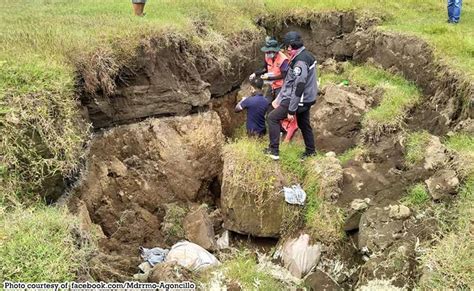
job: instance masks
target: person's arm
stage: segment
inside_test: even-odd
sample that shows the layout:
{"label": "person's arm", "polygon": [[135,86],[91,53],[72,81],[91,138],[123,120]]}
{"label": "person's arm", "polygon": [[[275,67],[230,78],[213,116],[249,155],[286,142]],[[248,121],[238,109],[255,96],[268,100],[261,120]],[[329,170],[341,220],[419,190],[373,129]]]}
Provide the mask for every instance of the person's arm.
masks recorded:
{"label": "person's arm", "polygon": [[294,85],[294,90],[292,94],[288,111],[290,115],[295,115],[302,96],[305,90],[308,73],[308,65],[304,62],[300,61],[295,64],[293,71],[295,80]]}
{"label": "person's arm", "polygon": [[237,113],[243,111],[247,106],[246,102],[244,101],[248,98],[245,97],[235,106],[234,111]]}
{"label": "person's arm", "polygon": [[289,65],[288,60],[285,60],[280,67],[281,74],[280,75],[272,76],[268,76],[262,77],[262,79],[270,81],[280,80],[285,78],[288,70]]}

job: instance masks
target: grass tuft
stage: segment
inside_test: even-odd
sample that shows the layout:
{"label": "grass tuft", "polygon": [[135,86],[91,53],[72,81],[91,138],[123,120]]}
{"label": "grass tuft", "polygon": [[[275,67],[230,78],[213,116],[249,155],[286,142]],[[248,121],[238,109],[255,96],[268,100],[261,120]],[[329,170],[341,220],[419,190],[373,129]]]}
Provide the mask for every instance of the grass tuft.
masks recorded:
{"label": "grass tuft", "polygon": [[423,161],[425,154],[425,150],[430,140],[430,134],[425,131],[420,132],[416,132],[409,134],[407,138],[406,149],[406,153],[405,158],[407,163],[412,166]]}
{"label": "grass tuft", "polygon": [[72,231],[78,227],[78,219],[69,214],[66,209],[51,207],[40,207],[35,209],[18,209],[14,212],[0,213],[0,257],[1,265],[0,280],[27,282],[56,282],[73,281],[80,270],[87,265],[86,258],[91,250],[87,248],[78,249]]}
{"label": "grass tuft", "polygon": [[402,198],[400,202],[404,205],[408,207],[420,208],[421,207],[425,205],[430,199],[430,197],[424,184],[420,183],[415,185],[410,188],[409,189],[406,196]]}
{"label": "grass tuft", "polygon": [[225,269],[225,276],[229,282],[236,282],[241,286],[243,290],[283,290],[283,284],[274,278],[268,273],[258,269],[256,257],[252,255],[249,251],[244,250],[239,252],[235,257],[230,260],[225,262],[222,267]]}

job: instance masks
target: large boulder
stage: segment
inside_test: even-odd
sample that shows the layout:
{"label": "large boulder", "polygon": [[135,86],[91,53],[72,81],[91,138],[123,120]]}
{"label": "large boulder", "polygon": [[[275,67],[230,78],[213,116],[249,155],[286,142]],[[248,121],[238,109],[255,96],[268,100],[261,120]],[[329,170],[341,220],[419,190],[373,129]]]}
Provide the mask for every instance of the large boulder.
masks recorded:
{"label": "large boulder", "polygon": [[[244,150],[240,151],[235,148],[231,148],[224,153],[224,164],[221,197],[221,205],[224,218],[224,228],[243,234],[248,234],[261,237],[278,237],[280,233],[280,227],[282,223],[285,202],[282,190],[285,185],[284,177],[278,164],[263,156],[263,153],[252,153],[246,152],[245,145],[237,144]],[[255,160],[250,156],[256,154],[262,159]]]}
{"label": "large boulder", "polygon": [[207,212],[206,207],[200,206],[188,213],[184,219],[184,229],[186,238],[190,241],[199,245],[205,249],[210,250],[215,250],[217,247],[213,225],[211,220]]}
{"label": "large boulder", "polygon": [[86,205],[93,222],[100,224],[107,238],[106,247],[116,252],[136,252],[139,246],[156,246],[164,243],[161,225],[165,211],[163,204],[179,201],[196,201],[199,195],[208,195],[209,186],[222,170],[221,151],[224,140],[218,115],[213,111],[184,117],[173,117],[158,119],[150,119],[136,124],[120,126],[97,134],[91,142],[84,175],[74,192]]}
{"label": "large boulder", "polygon": [[359,136],[363,114],[368,111],[374,99],[352,88],[329,85],[322,90],[322,94],[318,98],[317,102],[314,107],[311,119],[317,148],[326,151],[330,150],[339,153],[343,152],[355,145]]}

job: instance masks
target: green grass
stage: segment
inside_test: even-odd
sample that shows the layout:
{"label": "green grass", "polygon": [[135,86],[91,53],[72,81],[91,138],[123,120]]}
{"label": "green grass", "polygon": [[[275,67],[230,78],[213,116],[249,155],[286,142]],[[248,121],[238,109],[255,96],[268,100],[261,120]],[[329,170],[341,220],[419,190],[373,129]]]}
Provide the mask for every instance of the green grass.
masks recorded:
{"label": "green grass", "polygon": [[185,207],[181,207],[176,203],[165,204],[165,215],[163,219],[162,226],[161,228],[167,240],[172,243],[180,239],[184,239],[185,233],[183,226],[183,221],[188,211]]}
{"label": "green grass", "polygon": [[321,76],[321,83],[324,85],[329,83],[338,84],[347,79],[350,84],[354,84],[368,89],[375,88],[379,88],[383,89],[383,95],[378,105],[365,114],[362,122],[363,126],[363,131],[368,134],[377,136],[385,131],[399,129],[411,108],[412,108],[420,101],[421,95],[416,86],[402,77],[374,67],[366,64],[361,66],[355,66],[350,63],[346,63],[342,74],[338,75],[331,73],[326,74],[322,71]]}
{"label": "green grass", "polygon": [[343,166],[356,157],[362,155],[364,152],[365,151],[363,147],[361,146],[356,146],[356,147],[346,150],[345,152],[337,156],[337,157]]}
{"label": "green grass", "polygon": [[444,225],[442,235],[436,245],[428,250],[422,257],[422,262],[424,266],[428,271],[428,275],[421,280],[420,287],[424,290],[438,290],[445,289],[468,290],[474,286],[474,235],[472,231],[472,223],[474,219],[474,177],[470,177],[460,189],[459,196],[456,202],[447,209],[449,220],[445,222],[439,221]]}
{"label": "green grass", "polygon": [[423,161],[425,154],[425,150],[428,145],[430,138],[430,134],[424,130],[420,132],[414,132],[409,134],[407,138],[406,147],[406,152],[405,156],[406,162],[410,165],[414,165],[422,161]]}
{"label": "green grass", "polygon": [[283,284],[274,278],[268,273],[258,269],[256,258],[248,251],[240,251],[235,257],[228,261],[224,262],[223,267],[225,275],[228,282],[236,282],[240,284],[244,290],[283,290]]}
{"label": "green grass", "polygon": [[314,163],[322,163],[324,158],[319,156],[305,161],[306,174],[303,186],[304,189],[307,194],[307,201],[305,207],[305,212],[304,216],[305,220],[305,227],[313,239],[327,244],[336,243],[344,237],[344,233],[342,228],[344,221],[343,212],[337,207],[324,200],[324,198],[320,193],[320,181],[321,177],[314,170]]}
{"label": "green grass", "polygon": [[408,189],[407,194],[406,196],[402,198],[400,202],[404,205],[410,207],[416,208],[420,208],[427,204],[427,203],[430,199],[430,197],[424,184],[420,183],[415,185],[414,185]]}
{"label": "green grass", "polygon": [[26,282],[59,282],[75,280],[79,271],[86,266],[86,257],[92,249],[84,248],[80,249],[76,248],[77,240],[73,235],[73,230],[77,228],[77,219],[71,215],[64,209],[53,207],[42,207],[35,209],[18,209],[12,213],[0,213],[0,278],[2,282],[6,280]]}

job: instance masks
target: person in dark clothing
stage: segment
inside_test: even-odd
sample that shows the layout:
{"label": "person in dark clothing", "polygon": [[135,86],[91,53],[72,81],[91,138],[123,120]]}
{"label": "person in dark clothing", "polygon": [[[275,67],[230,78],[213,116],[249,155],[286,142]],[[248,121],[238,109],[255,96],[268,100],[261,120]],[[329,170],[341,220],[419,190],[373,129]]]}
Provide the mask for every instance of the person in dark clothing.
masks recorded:
{"label": "person in dark clothing", "polygon": [[288,70],[289,62],[288,57],[284,53],[280,51],[280,46],[275,38],[267,37],[264,45],[260,50],[265,53],[265,57],[263,66],[250,75],[249,79],[250,81],[255,78],[260,78],[264,80],[266,84],[270,85],[269,91],[264,94],[271,103],[274,100],[280,91],[285,77]]}
{"label": "person in dark clothing", "polygon": [[291,121],[296,117],[298,126],[302,133],[305,145],[305,150],[302,159],[316,154],[314,137],[310,121],[310,107],[315,104],[318,90],[317,83],[316,59],[310,52],[305,49],[301,36],[298,32],[290,31],[284,36],[284,45],[288,55],[290,56],[290,66],[279,95],[272,105],[275,109],[271,111],[268,117],[269,135],[270,141],[269,146],[265,151],[273,160],[279,160],[280,128],[280,121],[286,118]]}
{"label": "person in dark clothing", "polygon": [[262,92],[263,82],[262,78],[254,78],[251,83],[253,90],[252,95],[248,97],[244,98],[237,104],[235,108],[235,112],[240,112],[246,109],[247,111],[247,119],[246,124],[247,132],[248,136],[256,136],[261,137],[266,134],[265,115],[269,106],[269,102],[264,96]]}

